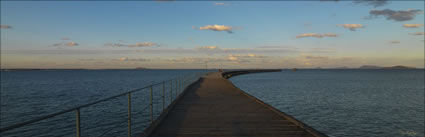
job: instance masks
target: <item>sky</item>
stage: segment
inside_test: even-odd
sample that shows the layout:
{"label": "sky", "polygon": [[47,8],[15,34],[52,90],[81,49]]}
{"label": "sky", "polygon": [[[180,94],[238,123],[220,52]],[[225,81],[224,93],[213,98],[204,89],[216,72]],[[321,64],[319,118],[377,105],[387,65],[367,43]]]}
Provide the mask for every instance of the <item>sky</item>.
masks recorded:
{"label": "sky", "polygon": [[364,65],[392,66],[399,65],[424,68],[424,1],[387,1],[383,0],[373,1],[356,0],[356,1],[199,1],[40,1],[1,1],[1,68],[75,68],[98,69],[123,68],[160,68],[165,69],[218,68],[312,68],[358,67]]}

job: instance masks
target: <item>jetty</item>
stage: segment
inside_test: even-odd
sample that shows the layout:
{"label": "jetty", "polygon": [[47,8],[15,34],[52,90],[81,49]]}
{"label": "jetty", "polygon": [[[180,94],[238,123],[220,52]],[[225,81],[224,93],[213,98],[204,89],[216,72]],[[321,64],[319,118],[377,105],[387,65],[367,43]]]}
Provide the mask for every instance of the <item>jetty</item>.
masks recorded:
{"label": "jetty", "polygon": [[286,114],[241,90],[233,85],[228,79],[233,76],[252,73],[269,72],[282,71],[280,70],[239,70],[241,71],[219,72],[215,72],[207,74],[191,85],[186,88],[178,99],[166,110],[162,113],[160,117],[151,124],[139,137],[274,137],[326,137],[326,135],[297,120],[291,116]]}
{"label": "jetty", "polygon": [[[232,70],[213,72],[200,72],[178,77],[149,85],[112,96],[49,114],[25,121],[6,126],[0,128],[0,136],[25,136],[29,134],[20,135],[20,132],[32,131],[37,131],[36,129],[40,128],[45,129],[50,127],[44,126],[38,126],[42,121],[70,113],[74,113],[75,119],[69,121],[74,123],[75,129],[71,125],[64,128],[64,130],[70,130],[74,129],[76,137],[89,136],[123,136],[125,133],[121,131],[119,135],[108,132],[112,130],[97,130],[101,133],[88,133],[92,129],[80,125],[88,119],[81,119],[81,115],[85,115],[90,114],[91,106],[104,102],[111,102],[118,99],[127,100],[127,105],[121,103],[120,107],[125,107],[127,112],[127,137],[139,136],[140,137],[326,137],[328,136],[303,123],[234,86],[228,79],[232,77],[245,74],[282,71],[270,69],[264,70],[257,69],[255,70]],[[136,102],[131,100],[141,100],[144,98],[149,98],[149,104],[146,102]],[[145,106],[143,109],[134,111],[133,109],[141,106]],[[133,128],[133,126],[143,125],[147,125],[142,128]],[[44,136],[40,132],[31,135]],[[141,118],[147,119],[143,121],[136,121]],[[85,112],[81,113],[82,108]],[[84,130],[86,134],[82,134]]]}

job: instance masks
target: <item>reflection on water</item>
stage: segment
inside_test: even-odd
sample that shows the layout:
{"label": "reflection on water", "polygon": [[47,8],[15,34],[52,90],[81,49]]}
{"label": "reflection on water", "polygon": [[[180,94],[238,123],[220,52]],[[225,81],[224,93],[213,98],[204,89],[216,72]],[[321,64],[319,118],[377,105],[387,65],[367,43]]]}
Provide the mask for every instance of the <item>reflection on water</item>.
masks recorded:
{"label": "reflection on water", "polygon": [[[128,91],[188,74],[193,74],[202,70],[34,70],[30,71],[1,71],[1,127],[3,127],[67,109]],[[127,96],[122,96],[117,98],[80,109],[82,136],[127,136]],[[2,136],[6,135],[21,136],[75,136],[75,112],[70,112],[58,116],[3,133]],[[135,136],[139,133],[146,127],[150,120],[149,105],[149,88],[138,92],[132,93],[132,130]],[[162,109],[162,85],[153,87],[153,103],[154,117],[157,117]],[[168,83],[163,86],[168,90],[171,85]],[[168,104],[170,96],[166,94],[166,104]]]}
{"label": "reflection on water", "polygon": [[356,137],[360,136],[381,137],[391,136],[420,137],[424,137],[424,70],[303,70],[293,71],[285,70],[281,72],[262,73],[237,76],[230,79],[235,85],[250,94],[291,115],[313,127],[331,136],[343,136]]}

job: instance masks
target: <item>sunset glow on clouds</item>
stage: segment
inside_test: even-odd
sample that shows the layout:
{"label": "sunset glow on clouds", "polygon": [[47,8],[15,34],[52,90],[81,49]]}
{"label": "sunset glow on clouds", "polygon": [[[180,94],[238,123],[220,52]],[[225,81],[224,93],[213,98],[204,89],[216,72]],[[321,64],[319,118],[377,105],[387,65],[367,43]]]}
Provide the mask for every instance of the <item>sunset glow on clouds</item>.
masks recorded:
{"label": "sunset glow on clouds", "polygon": [[408,28],[418,28],[424,26],[424,24],[403,24],[403,27]]}
{"label": "sunset glow on clouds", "polygon": [[341,25],[337,25],[345,28],[346,28],[352,31],[354,31],[359,28],[363,28],[365,27],[361,24],[339,24]]}
{"label": "sunset glow on clouds", "polygon": [[232,27],[223,25],[205,25],[207,26],[199,27],[199,30],[206,30],[221,31],[225,31],[229,33],[232,33]]}
{"label": "sunset glow on clouds", "polygon": [[[362,65],[371,65],[390,66],[401,65],[424,68],[424,62],[424,13],[424,1],[376,1],[356,0],[352,1],[324,2],[318,1],[274,1],[264,2],[260,1],[244,2],[237,1],[225,2],[198,1],[150,2],[140,2],[124,1],[117,4],[98,1],[94,7],[82,2],[71,2],[67,4],[59,2],[46,2],[42,4],[36,1],[27,1],[21,2],[1,1],[1,68],[88,68],[92,69],[111,68],[134,68],[138,67],[155,68],[205,68],[205,63],[212,68],[220,66],[226,68],[307,68],[358,67]],[[292,12],[300,9],[306,10],[302,12]]]}

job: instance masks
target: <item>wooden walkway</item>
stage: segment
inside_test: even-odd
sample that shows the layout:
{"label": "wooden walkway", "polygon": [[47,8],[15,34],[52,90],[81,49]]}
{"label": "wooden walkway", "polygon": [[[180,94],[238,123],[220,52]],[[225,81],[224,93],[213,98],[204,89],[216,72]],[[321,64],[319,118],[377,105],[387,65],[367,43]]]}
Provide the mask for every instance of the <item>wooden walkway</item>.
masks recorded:
{"label": "wooden walkway", "polygon": [[221,73],[217,72],[205,76],[198,82],[188,88],[183,95],[168,112],[160,122],[156,126],[152,128],[148,136],[155,137],[251,137],[271,137],[275,136],[284,137],[314,137],[327,136],[302,123],[268,105],[238,89],[230,82],[221,76]]}

